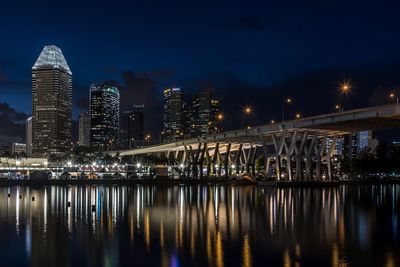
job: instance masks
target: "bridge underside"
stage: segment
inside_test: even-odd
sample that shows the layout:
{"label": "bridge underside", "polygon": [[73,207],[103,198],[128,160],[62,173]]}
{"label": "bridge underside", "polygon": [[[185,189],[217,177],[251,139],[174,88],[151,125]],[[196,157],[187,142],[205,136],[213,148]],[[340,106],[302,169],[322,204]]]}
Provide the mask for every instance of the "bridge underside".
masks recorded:
{"label": "bridge underside", "polygon": [[351,133],[366,130],[380,130],[400,127],[400,105],[390,105],[386,106],[306,118],[286,122],[282,124],[270,124],[252,128],[226,132],[202,138],[196,138],[168,144],[121,152],[121,156],[146,154],[151,153],[164,153],[176,162],[176,167],[180,166],[184,176],[193,178],[212,177],[227,177],[246,173],[253,176],[256,174],[255,164],[256,158],[260,155],[264,156],[264,169],[262,173],[267,177],[272,177],[279,181],[310,181],[333,180],[337,178],[333,170],[333,165],[337,159],[334,155],[335,147],[338,139]]}

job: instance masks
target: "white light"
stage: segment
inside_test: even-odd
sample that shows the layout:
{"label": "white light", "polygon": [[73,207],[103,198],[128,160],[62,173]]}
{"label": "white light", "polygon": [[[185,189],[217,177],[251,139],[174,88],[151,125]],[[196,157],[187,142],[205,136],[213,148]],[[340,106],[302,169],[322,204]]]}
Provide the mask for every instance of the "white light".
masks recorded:
{"label": "white light", "polygon": [[20,160],[16,160],[16,165],[20,165],[21,163],[21,161]]}
{"label": "white light", "polygon": [[46,160],[43,164],[43,165],[47,166],[48,164],[48,162]]}
{"label": "white light", "polygon": [[117,167],[117,163],[115,163],[114,162],[113,167]]}
{"label": "white light", "polygon": [[182,168],[184,168],[184,164],[180,164],[180,168],[184,169]]}
{"label": "white light", "polygon": [[69,160],[67,164],[70,168],[72,166],[72,162],[70,161]]}
{"label": "white light", "polygon": [[214,167],[217,168],[218,168],[218,164],[215,164]]}
{"label": "white light", "polygon": [[97,166],[97,164],[98,163],[94,162],[93,161],[92,166]]}
{"label": "white light", "polygon": [[141,166],[140,162],[139,164],[138,162],[136,165],[137,168],[140,168]]}
{"label": "white light", "polygon": [[231,168],[234,169],[237,167],[234,165],[232,165]]}

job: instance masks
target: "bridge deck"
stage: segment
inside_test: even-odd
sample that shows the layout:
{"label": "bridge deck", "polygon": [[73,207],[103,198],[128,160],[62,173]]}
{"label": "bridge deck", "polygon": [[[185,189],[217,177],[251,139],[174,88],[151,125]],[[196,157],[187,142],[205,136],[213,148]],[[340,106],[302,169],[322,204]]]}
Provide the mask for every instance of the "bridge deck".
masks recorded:
{"label": "bridge deck", "polygon": [[[260,144],[260,136],[263,136],[265,142],[272,142],[272,135],[287,133],[298,131],[306,131],[314,133],[316,135],[332,135],[330,136],[345,135],[354,132],[365,130],[380,130],[400,127],[400,104],[379,106],[342,112],[302,118],[279,123],[267,124],[253,127],[250,129],[241,129],[223,132],[205,137],[187,139],[178,142],[158,145],[137,149],[120,151],[120,156],[162,152],[166,151],[183,150],[185,146],[192,146],[196,147],[199,143],[208,143],[211,147],[217,143],[223,143]],[[117,153],[114,151],[109,154]]]}

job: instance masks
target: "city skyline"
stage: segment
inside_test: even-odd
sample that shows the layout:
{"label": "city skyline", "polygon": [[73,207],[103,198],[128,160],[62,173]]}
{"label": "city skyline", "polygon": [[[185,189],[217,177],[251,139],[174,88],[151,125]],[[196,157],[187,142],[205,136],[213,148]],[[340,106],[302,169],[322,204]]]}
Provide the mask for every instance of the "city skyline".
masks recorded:
{"label": "city skyline", "polygon": [[[222,107],[226,114],[224,121],[233,128],[240,125],[240,117],[233,113],[247,103],[253,106],[258,118],[257,125],[280,117],[280,104],[278,100],[286,96],[293,96],[296,104],[288,112],[288,116],[300,112],[305,115],[330,112],[336,103],[338,84],[343,80],[351,80],[354,86],[352,94],[345,100],[347,108],[388,103],[387,92],[399,88],[400,80],[397,74],[400,70],[397,49],[400,42],[395,17],[398,4],[390,4],[367,2],[359,3],[338,2],[321,4],[313,6],[293,3],[293,9],[287,9],[277,3],[271,4],[256,1],[244,9],[235,3],[220,3],[211,7],[206,3],[201,6],[160,3],[154,7],[143,3],[132,8],[132,4],[124,3],[119,6],[110,6],[100,2],[93,7],[86,3],[79,6],[72,4],[68,10],[53,11],[57,8],[43,3],[34,6],[35,14],[27,13],[25,19],[32,22],[32,26],[39,31],[34,34],[28,33],[18,18],[18,6],[14,3],[6,3],[4,9],[8,12],[0,16],[3,24],[12,26],[3,33],[5,41],[0,47],[0,94],[3,103],[23,116],[30,115],[30,87],[29,68],[44,44],[54,44],[62,48],[74,72],[73,91],[73,121],[76,129],[78,114],[87,110],[87,89],[90,84],[111,81],[120,88],[122,97],[122,110],[128,110],[131,102],[145,104],[147,121],[145,128],[154,133],[161,131],[161,121],[162,90],[167,87],[178,86],[190,93],[211,88],[219,98],[231,94],[236,96]],[[11,136],[12,128],[21,136],[23,131],[20,121],[13,119],[11,111],[5,108],[3,122],[10,125],[0,135]],[[102,16],[109,11],[120,14],[117,19],[104,21]],[[312,108],[307,104],[308,97],[317,97],[322,100]],[[74,10],[74,19],[68,20],[69,9]],[[48,18],[54,21],[54,27],[47,25]],[[200,18],[183,23],[187,17]],[[261,103],[262,99],[268,102],[267,109]],[[111,37],[100,41],[98,35]],[[83,12],[90,6],[95,12]],[[174,15],[165,20],[165,13]],[[27,33],[16,35],[12,32]],[[200,19],[206,17],[207,21]]]}

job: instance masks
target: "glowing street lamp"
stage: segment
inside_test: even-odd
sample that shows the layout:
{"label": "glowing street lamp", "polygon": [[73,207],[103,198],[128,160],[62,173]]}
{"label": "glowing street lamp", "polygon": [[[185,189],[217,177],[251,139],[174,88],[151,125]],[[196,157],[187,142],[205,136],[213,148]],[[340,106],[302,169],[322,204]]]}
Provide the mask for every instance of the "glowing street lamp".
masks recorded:
{"label": "glowing street lamp", "polygon": [[67,162],[68,167],[71,167],[72,166],[72,162],[70,161]]}
{"label": "glowing street lamp", "polygon": [[245,106],[243,110],[242,117],[242,128],[244,128],[244,120],[245,116],[250,116],[253,111],[251,106]]}
{"label": "glowing street lamp", "polygon": [[299,113],[297,113],[296,116],[297,119],[301,118],[301,114]]}
{"label": "glowing street lamp", "polygon": [[392,92],[393,93],[390,93],[389,97],[392,99],[396,99],[396,104],[399,104],[399,96],[396,94]]}
{"label": "glowing street lamp", "polygon": [[288,97],[289,98],[285,98],[282,103],[282,123],[284,123],[285,119],[285,107],[293,102],[292,98]]}
{"label": "glowing street lamp", "polygon": [[270,123],[273,124],[275,123],[275,120],[271,120]]}
{"label": "glowing street lamp", "polygon": [[341,95],[348,95],[351,91],[352,86],[351,85],[349,81],[342,81],[344,82],[340,83],[339,91],[338,104],[338,108],[337,108],[339,112],[343,112],[343,104],[342,106],[340,99],[341,101]]}

